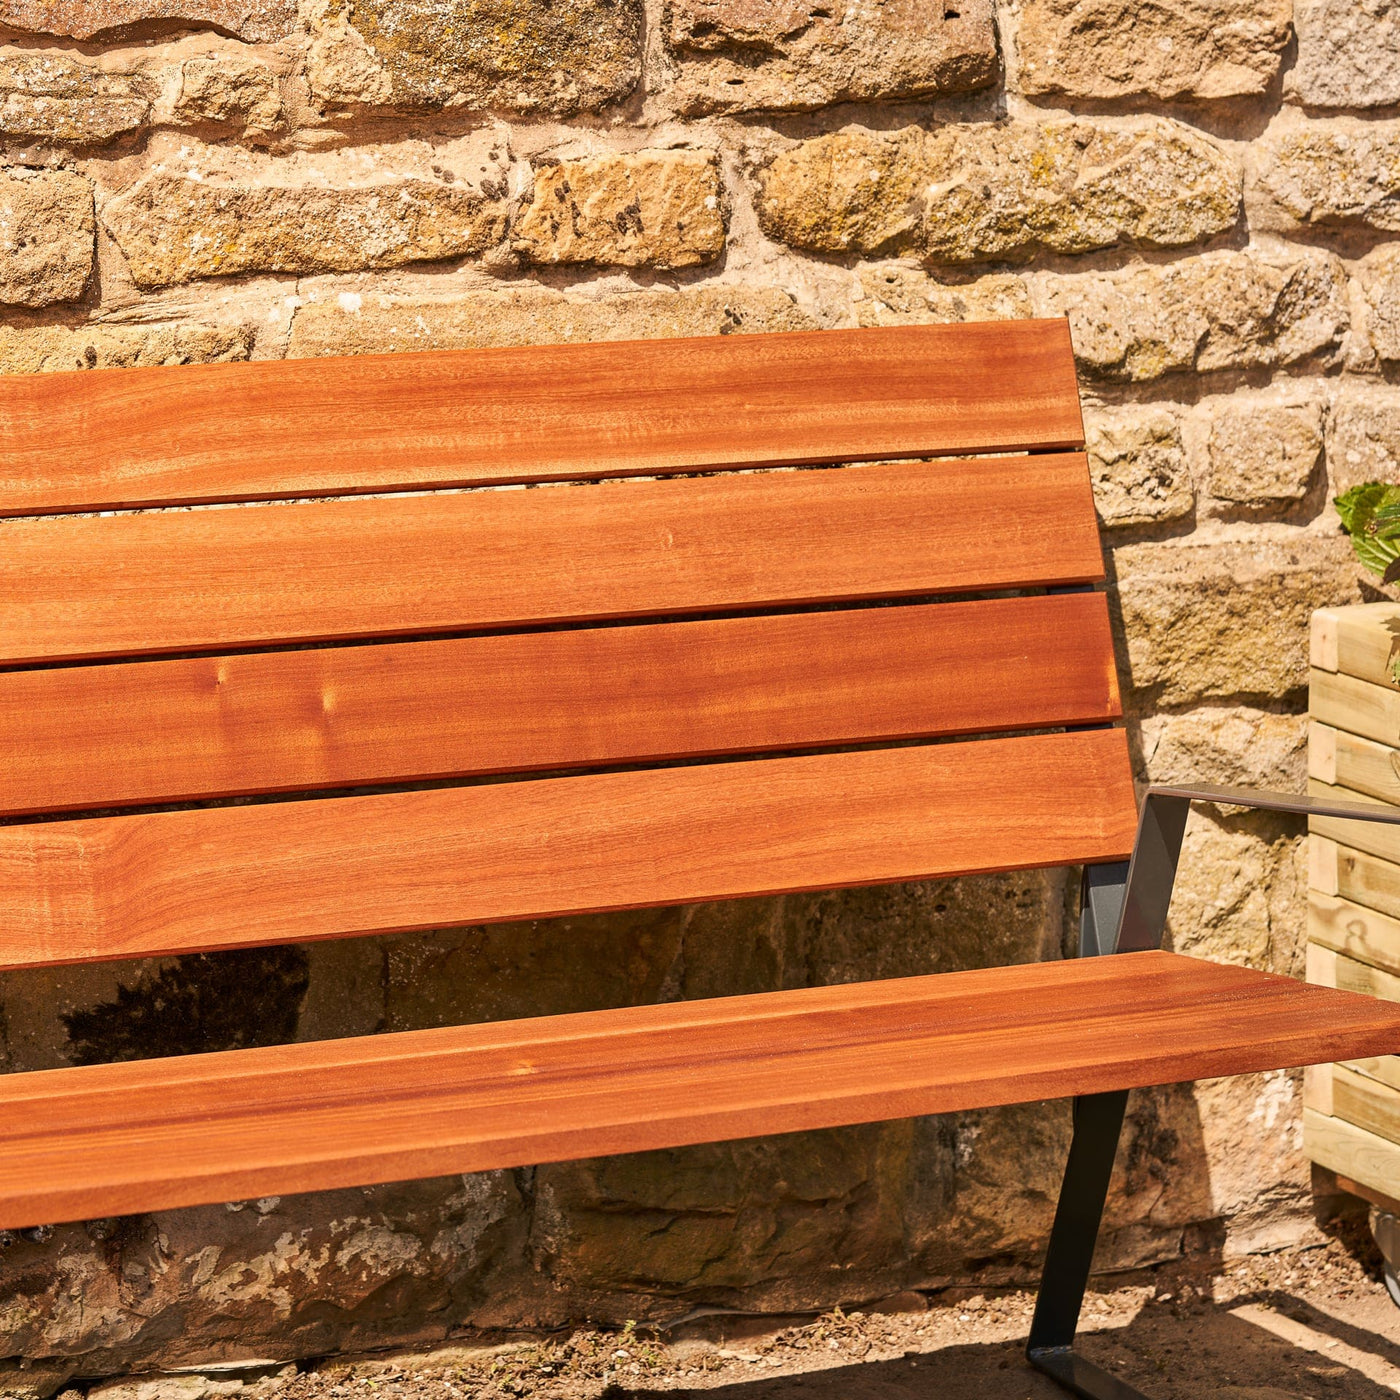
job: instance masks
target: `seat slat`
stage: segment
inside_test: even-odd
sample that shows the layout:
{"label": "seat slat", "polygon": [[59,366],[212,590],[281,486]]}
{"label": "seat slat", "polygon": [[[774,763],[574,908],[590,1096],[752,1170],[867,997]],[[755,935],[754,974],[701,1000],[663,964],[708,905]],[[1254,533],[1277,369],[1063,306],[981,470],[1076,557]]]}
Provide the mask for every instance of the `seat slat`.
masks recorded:
{"label": "seat slat", "polygon": [[783,334],[90,372],[0,378],[0,515],[6,514],[691,470],[1079,446],[1084,442],[1067,322],[1059,320]]}
{"label": "seat slat", "polygon": [[1114,957],[981,970],[899,980],[19,1075],[0,1078],[0,1226],[9,1228],[241,1198],[499,1168],[1176,1082],[1400,1051],[1400,1006],[1277,976],[1153,951]]}
{"label": "seat slat", "polygon": [[0,966],[88,961],[465,924],[1124,858],[1134,837],[1135,803],[1124,732],[1101,730],[352,797],[25,824],[0,829]]}
{"label": "seat slat", "polygon": [[30,662],[438,631],[1097,580],[1104,572],[1083,455],[894,465],[516,490],[0,522],[0,662]]}
{"label": "seat slat", "polygon": [[1099,593],[814,613],[0,673],[0,733],[6,734],[6,765],[0,771],[0,814],[9,814],[676,758],[1096,722],[1118,716],[1119,703],[1106,601]]}

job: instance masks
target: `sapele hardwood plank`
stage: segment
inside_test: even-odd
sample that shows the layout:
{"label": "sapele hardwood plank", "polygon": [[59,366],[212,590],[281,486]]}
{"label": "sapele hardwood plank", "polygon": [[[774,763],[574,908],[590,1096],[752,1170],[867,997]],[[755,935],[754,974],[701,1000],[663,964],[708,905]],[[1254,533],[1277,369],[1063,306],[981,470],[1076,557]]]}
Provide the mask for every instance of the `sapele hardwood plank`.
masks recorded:
{"label": "sapele hardwood plank", "polygon": [[996,450],[1068,448],[1084,442],[1067,321],[1060,320],[908,327],[123,370],[7,377],[0,384],[0,514],[662,472],[691,469],[846,461]]}
{"label": "sapele hardwood plank", "polygon": [[1085,457],[1073,454],[540,488],[0,522],[0,662],[34,662],[500,626],[1095,580],[1103,573]]}
{"label": "sapele hardwood plank", "polygon": [[1155,952],[1015,967],[159,1060],[0,1077],[0,1225],[8,1228],[230,1199],[522,1165],[1166,1083],[1400,1050],[1400,1007],[1245,969]]}
{"label": "sapele hardwood plank", "polygon": [[0,673],[0,733],[5,734],[6,762],[0,769],[0,814],[10,814],[687,757],[1095,722],[1121,713],[1106,604],[1102,594],[1076,594],[592,629]]}
{"label": "sapele hardwood plank", "polygon": [[400,793],[33,823],[0,828],[0,967],[95,960],[395,931],[1124,858],[1135,830],[1135,800],[1123,731],[1091,731],[524,781]]}

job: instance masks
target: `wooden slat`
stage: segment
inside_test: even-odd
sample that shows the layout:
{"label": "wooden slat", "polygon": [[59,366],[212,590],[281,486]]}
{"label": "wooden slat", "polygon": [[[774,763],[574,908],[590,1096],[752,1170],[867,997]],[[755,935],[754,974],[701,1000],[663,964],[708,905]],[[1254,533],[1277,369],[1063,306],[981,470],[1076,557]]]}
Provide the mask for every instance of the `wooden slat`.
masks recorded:
{"label": "wooden slat", "polygon": [[914,464],[408,497],[0,522],[0,662],[40,661],[616,617],[1094,580],[1103,573],[1085,458],[1071,455]]}
{"label": "wooden slat", "polygon": [[1095,722],[1120,714],[1112,645],[1104,595],[1082,594],[470,638],[455,640],[0,673],[0,732],[6,736],[6,765],[0,769],[0,813],[6,814],[616,763]]}
{"label": "wooden slat", "polygon": [[[1310,884],[1324,894],[1336,895],[1400,920],[1400,865],[1314,834],[1309,838]],[[1352,822],[1350,826],[1361,827],[1362,823]]]}
{"label": "wooden slat", "polygon": [[1084,443],[1067,322],[1060,320],[874,329],[109,371],[4,378],[0,383],[0,514],[629,474],[751,465],[817,463],[998,450],[1067,448]]}
{"label": "wooden slat", "polygon": [[1350,675],[1312,668],[1309,680],[1309,713],[1314,721],[1392,746],[1400,744],[1400,690],[1362,680]]}
{"label": "wooden slat", "polygon": [[1330,1057],[1400,1049],[1400,1008],[1262,973],[1155,952],[1062,962],[160,1060],[4,1076],[0,1081],[0,1226],[9,1227],[427,1175],[475,1171],[1267,1070]]}
{"label": "wooden slat", "polygon": [[1369,603],[1317,610],[1312,616],[1310,638],[1310,657],[1313,668],[1340,673],[1392,688],[1396,686],[1393,667],[1400,654],[1400,605]]}
{"label": "wooden slat", "polygon": [[[1309,818],[1309,831],[1388,861],[1400,864],[1400,828],[1394,828],[1382,823],[1343,818],[1314,816]],[[1337,801],[1376,806],[1387,805],[1366,794],[1308,778],[1308,792],[1312,795]]]}
{"label": "wooden slat", "polygon": [[27,824],[0,829],[0,964],[6,967],[171,953],[866,884],[945,875],[1121,859],[1130,849],[1135,826],[1133,789],[1123,731],[1102,730],[377,795]]}
{"label": "wooden slat", "polygon": [[1321,782],[1341,787],[1394,804],[1400,803],[1400,756],[1394,747],[1333,728],[1314,719],[1308,727],[1308,774]]}
{"label": "wooden slat", "polygon": [[1313,1162],[1367,1186],[1391,1194],[1400,1194],[1400,1146],[1351,1123],[1304,1108],[1303,1151]]}
{"label": "wooden slat", "polygon": [[1314,943],[1388,972],[1400,975],[1400,920],[1337,896],[1309,890],[1307,936]]}

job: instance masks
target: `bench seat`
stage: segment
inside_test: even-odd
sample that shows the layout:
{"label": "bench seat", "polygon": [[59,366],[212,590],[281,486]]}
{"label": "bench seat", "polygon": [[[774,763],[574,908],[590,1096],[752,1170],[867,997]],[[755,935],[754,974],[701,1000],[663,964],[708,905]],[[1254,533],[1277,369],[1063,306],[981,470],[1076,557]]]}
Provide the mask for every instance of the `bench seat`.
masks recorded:
{"label": "bench seat", "polygon": [[1274,975],[1146,950],[1118,957],[1038,964],[22,1074],[0,1077],[0,1227],[17,1228],[53,1221],[439,1174],[467,1172],[1137,1087],[1283,1067],[1323,1056],[1364,1057],[1396,1046],[1400,1008]]}

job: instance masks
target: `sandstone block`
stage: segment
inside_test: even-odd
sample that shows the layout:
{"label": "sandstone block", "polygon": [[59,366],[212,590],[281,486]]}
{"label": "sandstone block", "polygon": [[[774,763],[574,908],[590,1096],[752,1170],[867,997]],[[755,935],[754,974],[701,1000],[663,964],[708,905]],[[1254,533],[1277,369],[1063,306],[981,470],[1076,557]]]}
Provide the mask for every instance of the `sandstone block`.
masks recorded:
{"label": "sandstone block", "polygon": [[173,116],[182,123],[236,123],[248,134],[267,133],[277,128],[283,121],[283,111],[276,74],[265,64],[246,56],[220,53],[186,60],[180,66],[177,95],[173,103]]}
{"label": "sandstone block", "polygon": [[861,326],[940,323],[1029,318],[1032,314],[1029,290],[1022,278],[1012,275],[989,275],[967,283],[941,283],[918,269],[902,266],[863,266],[858,270],[864,296],[855,309]]}
{"label": "sandstone block", "polygon": [[1153,406],[1093,410],[1086,418],[1087,449],[1096,509],[1103,527],[1118,528],[1148,525],[1189,517],[1195,508],[1195,494],[1178,421],[1169,410]]}
{"label": "sandstone block", "polygon": [[307,67],[312,91],[322,100],[335,103],[484,108],[563,115],[595,110],[629,94],[641,78],[642,0],[353,0],[319,0],[312,8],[314,42]]}
{"label": "sandstone block", "polygon": [[1360,392],[1353,390],[1343,393],[1337,400],[1330,419],[1327,448],[1331,492],[1338,495],[1353,486],[1369,481],[1400,481],[1400,396],[1391,391]]}
{"label": "sandstone block", "polygon": [[1260,787],[1283,791],[1302,791],[1305,787],[1307,759],[1307,716],[1275,713],[1243,706],[1206,707],[1179,714],[1145,716],[1139,726],[1141,762],[1139,775],[1143,780],[1167,783],[1212,783]]}
{"label": "sandstone block", "polygon": [[1400,121],[1365,122],[1339,117],[1266,136],[1250,147],[1248,201],[1252,221],[1261,227],[1286,232],[1300,227],[1361,228],[1385,232],[1400,232]]}
{"label": "sandstone block", "polygon": [[648,291],[594,298],[532,286],[470,293],[450,300],[315,292],[293,319],[288,351],[289,357],[631,339],[806,329],[814,329],[814,322],[796,307],[791,297],[778,289],[718,286]]}
{"label": "sandstone block", "polygon": [[836,102],[932,97],[975,90],[994,82],[998,66],[996,37],[990,0],[967,0],[956,7],[919,5],[913,0],[887,0],[874,6],[841,0],[829,7],[814,7],[785,0],[673,0],[667,10],[667,36],[679,70],[673,98],[686,113],[808,109]]}
{"label": "sandstone block", "polygon": [[14,51],[0,55],[0,133],[12,137],[77,145],[102,145],[145,124],[151,109],[149,84],[136,77],[108,74],[95,66],[56,52]]}
{"label": "sandstone block", "polygon": [[1337,356],[1350,323],[1346,275],[1340,260],[1330,253],[1310,252],[1280,265],[1243,252],[1216,252],[1166,265],[1139,268],[1102,276],[1047,276],[1036,295],[1037,315],[1069,316],[1078,364],[1088,373],[1110,380],[1141,382],[1174,373],[1289,365],[1313,358],[1328,364]]}
{"label": "sandstone block", "polygon": [[1030,0],[1023,10],[1018,39],[1022,91],[1102,100],[1141,95],[1166,101],[1211,100],[1260,95],[1267,92],[1279,73],[1282,53],[1290,37],[1291,0],[1189,0],[1169,6],[1139,6],[1113,0]]}
{"label": "sandstone block", "polygon": [[468,187],[415,178],[355,187],[285,186],[227,183],[156,173],[103,206],[103,223],[126,256],[134,281],[145,290],[206,277],[257,271],[303,273],[394,267],[413,262],[455,258],[481,252],[503,238],[506,222],[505,204]]}
{"label": "sandstone block", "polygon": [[820,253],[913,254],[936,264],[1029,256],[1038,252],[1077,253],[1123,244],[1147,247],[1181,247],[1231,228],[1239,215],[1239,177],[1231,157],[1215,142],[1176,122],[1154,118],[1110,124],[1068,121],[947,126],[928,131],[912,127],[886,134],[855,129],[814,138],[781,153],[760,175],[759,219],[769,237]]}
{"label": "sandstone block", "polygon": [[717,157],[713,151],[668,150],[536,164],[533,201],[515,219],[514,248],[537,263],[586,263],[678,269],[712,261],[724,248],[724,224],[720,206],[721,188]]}
{"label": "sandstone block", "polygon": [[0,327],[0,372],[5,374],[124,367],[218,362],[247,359],[252,350],[252,336],[246,327],[179,323],[157,323],[126,326],[97,325],[70,327]]}
{"label": "sandstone block", "polygon": [[86,180],[74,173],[59,171],[37,172],[14,169],[0,174],[0,303],[36,307],[81,297],[93,265],[95,235],[92,189]]}
{"label": "sandstone block", "polygon": [[1357,270],[1367,308],[1367,327],[1370,344],[1380,360],[1390,363],[1400,361],[1400,244],[1391,243],[1382,245],[1360,261]]}
{"label": "sandstone block", "polygon": [[1136,710],[1238,697],[1278,699],[1299,695],[1307,680],[1309,618],[1314,608],[1361,600],[1357,582],[1361,570],[1345,536],[1297,531],[1289,537],[1200,544],[1169,542],[1120,546],[1113,553],[1118,618],[1132,704]]}
{"label": "sandstone block", "polygon": [[1210,431],[1208,489],[1216,499],[1252,508],[1282,507],[1302,501],[1314,484],[1323,449],[1322,406],[1320,402],[1276,403],[1246,399],[1227,399],[1216,406]]}
{"label": "sandstone block", "polygon": [[1292,90],[1304,105],[1321,108],[1366,108],[1400,104],[1400,7],[1388,0],[1294,0],[1294,23],[1298,38],[1297,62],[1290,76]]}
{"label": "sandstone block", "polygon": [[19,30],[86,39],[150,21],[172,22],[200,28],[213,26],[250,41],[263,42],[282,38],[294,27],[297,17],[297,0],[0,0],[0,24]]}

